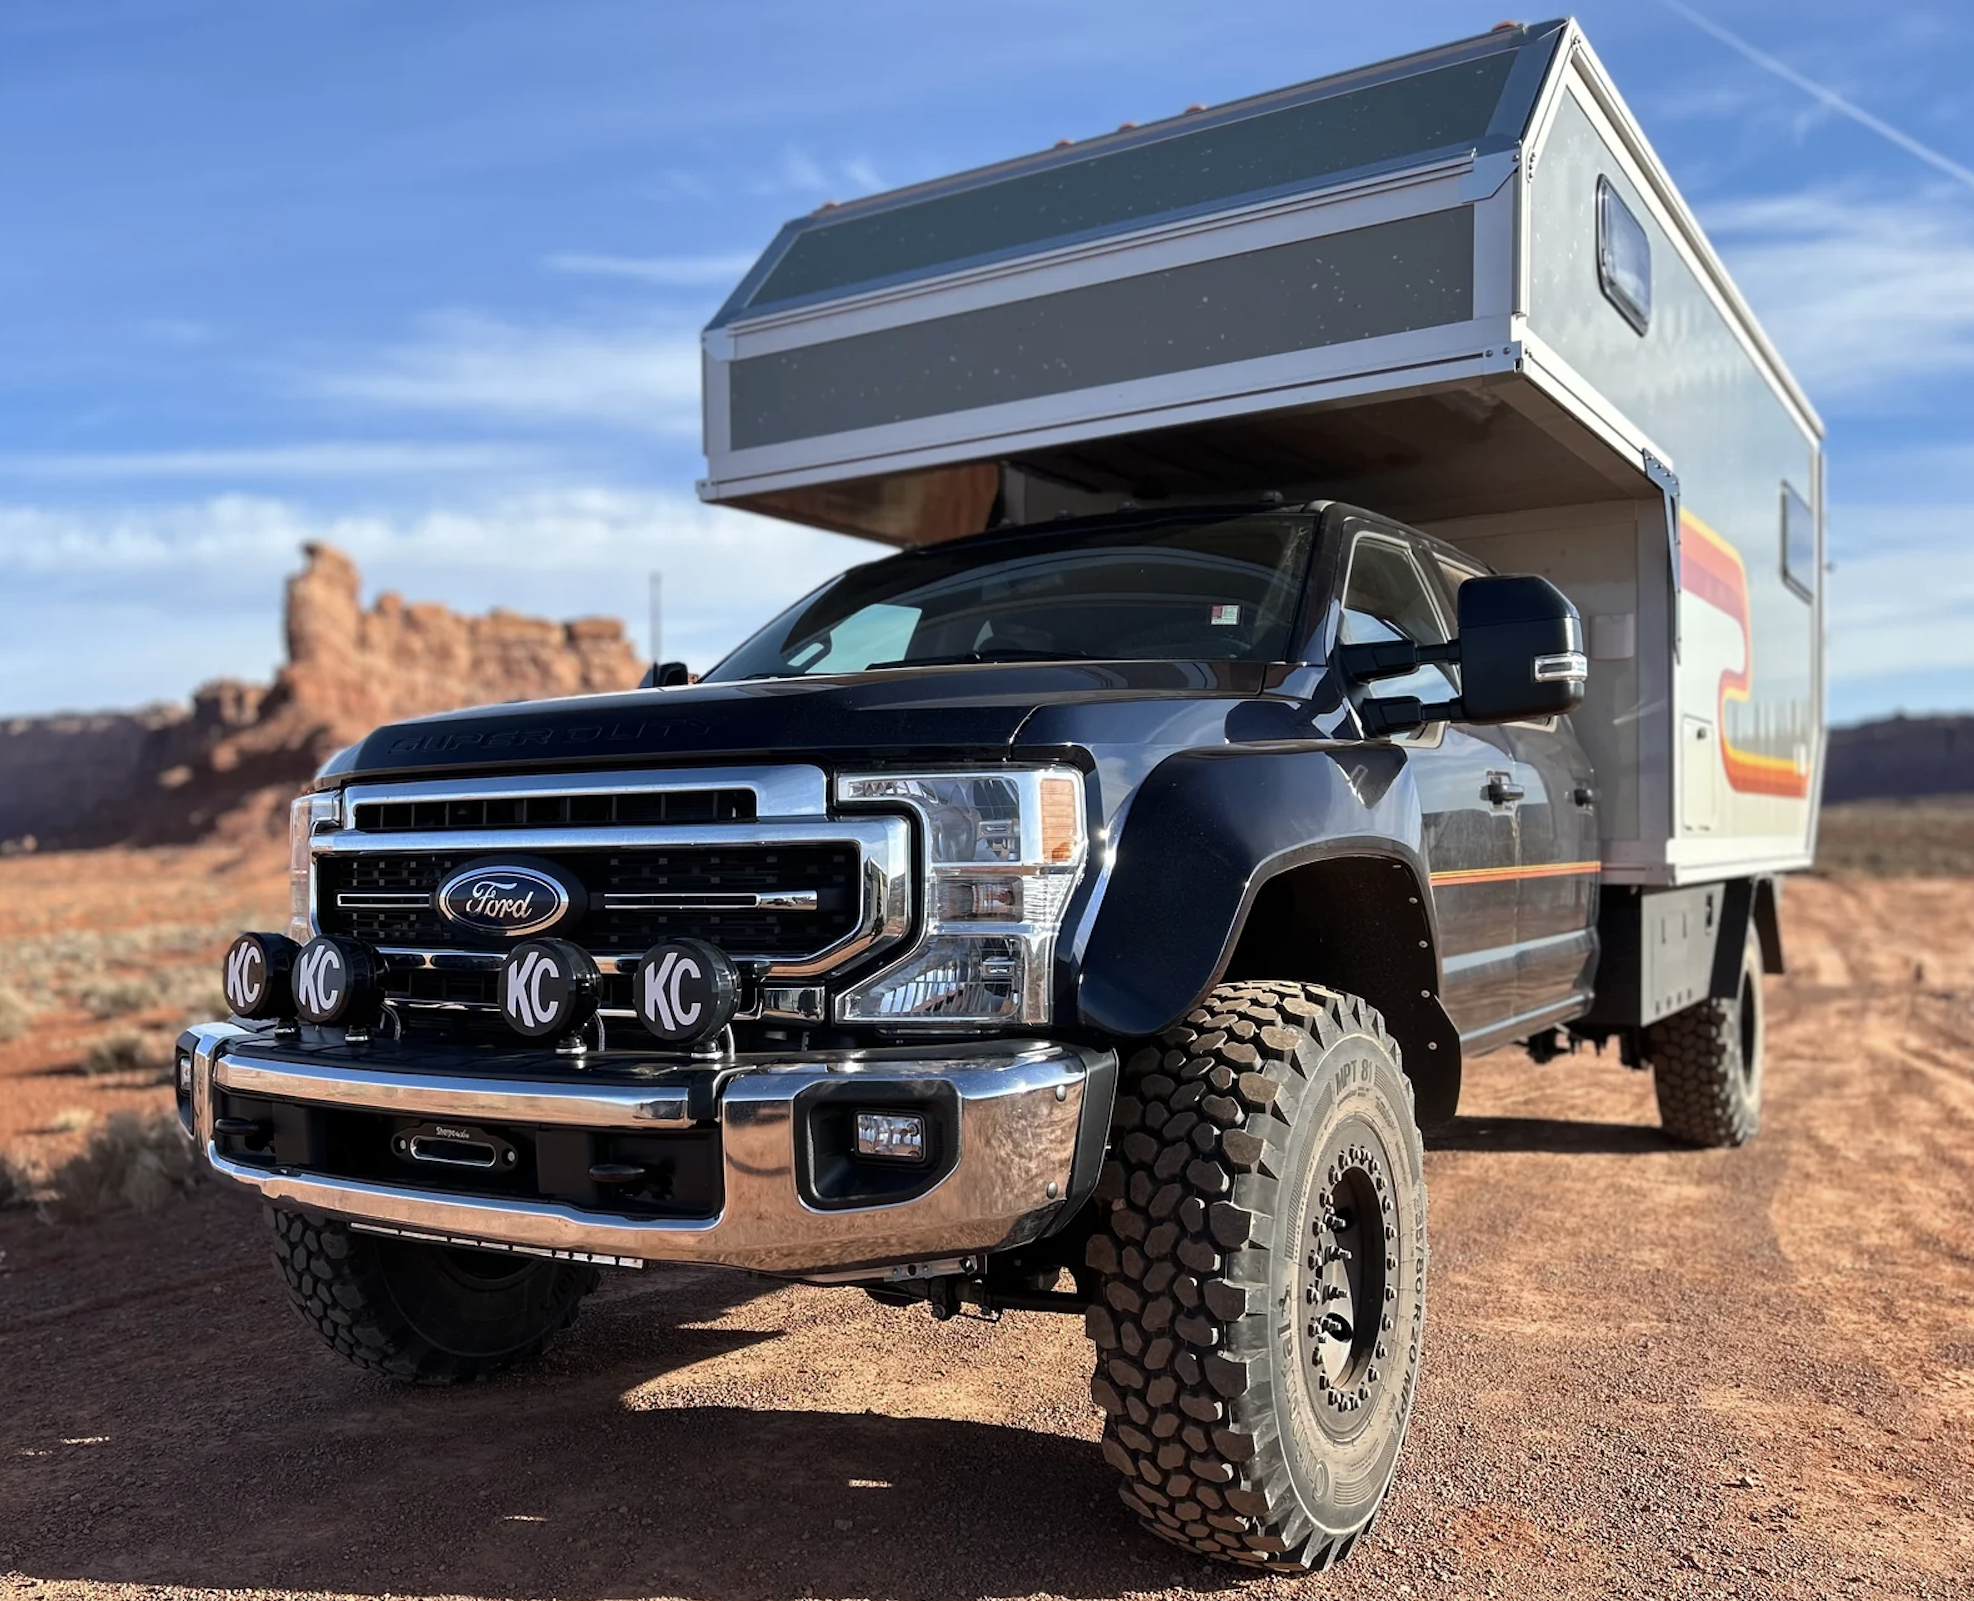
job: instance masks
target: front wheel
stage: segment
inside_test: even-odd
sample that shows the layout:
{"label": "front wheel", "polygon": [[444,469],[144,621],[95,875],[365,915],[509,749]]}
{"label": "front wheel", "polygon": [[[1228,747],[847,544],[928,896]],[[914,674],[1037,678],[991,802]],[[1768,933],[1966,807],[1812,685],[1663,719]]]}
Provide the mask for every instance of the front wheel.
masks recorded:
{"label": "front wheel", "polygon": [[411,1383],[431,1385],[463,1383],[526,1363],[539,1356],[552,1337],[572,1324],[581,1301],[599,1282],[598,1270],[584,1264],[473,1250],[359,1232],[345,1224],[275,1207],[269,1211],[275,1256],[297,1311],[326,1343],[355,1364]]}
{"label": "front wheel", "polygon": [[1422,1146],[1397,1049],[1377,1012],[1359,999],[1306,985],[1256,982],[1220,985],[1202,1005],[1127,1063],[1098,1204],[1105,1209],[1087,1259],[1100,1278],[1103,1303],[1087,1316],[1098,1357],[1091,1393],[1106,1415],[1103,1454],[1127,1478],[1120,1495],[1156,1534],[1207,1556],[1296,1572],[1325,1568],[1344,1557],[1373,1521],[1395,1471],[1417,1383],[1426,1294],[1426,1210]]}

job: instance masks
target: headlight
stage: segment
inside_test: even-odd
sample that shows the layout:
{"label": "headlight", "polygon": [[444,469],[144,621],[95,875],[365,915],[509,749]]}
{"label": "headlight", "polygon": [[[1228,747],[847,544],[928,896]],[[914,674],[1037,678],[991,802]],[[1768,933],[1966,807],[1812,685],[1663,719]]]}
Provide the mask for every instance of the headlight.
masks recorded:
{"label": "headlight", "polygon": [[311,884],[312,862],[310,843],[315,833],[340,827],[342,819],[342,791],[327,791],[301,795],[292,802],[290,816],[290,912],[289,937],[299,944],[307,942],[315,933],[311,917]]}
{"label": "headlight", "polygon": [[923,939],[907,957],[838,996],[839,1022],[935,1027],[1048,1023],[1051,1011],[1051,970],[1056,936],[1088,854],[1082,776],[1072,768],[838,776],[836,798],[843,807],[910,807],[920,818],[926,857]]}

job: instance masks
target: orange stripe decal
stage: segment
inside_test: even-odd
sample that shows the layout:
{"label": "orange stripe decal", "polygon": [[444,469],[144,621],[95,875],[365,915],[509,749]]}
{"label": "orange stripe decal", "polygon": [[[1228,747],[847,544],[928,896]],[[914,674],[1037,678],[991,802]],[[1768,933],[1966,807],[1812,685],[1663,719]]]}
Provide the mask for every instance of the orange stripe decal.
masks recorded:
{"label": "orange stripe decal", "polygon": [[1729,700],[1749,703],[1752,666],[1752,624],[1745,565],[1737,551],[1705,523],[1681,511],[1680,586],[1682,591],[1728,615],[1740,628],[1743,644],[1742,663],[1721,674],[1717,704],[1717,727],[1721,754],[1730,786],[1739,791],[1802,799],[1808,795],[1809,775],[1792,760],[1743,750],[1730,741],[1726,713]]}
{"label": "orange stripe decal", "polygon": [[1587,861],[1530,865],[1526,866],[1439,871],[1429,874],[1432,885],[1462,884],[1589,875],[1601,872],[1601,861]]}

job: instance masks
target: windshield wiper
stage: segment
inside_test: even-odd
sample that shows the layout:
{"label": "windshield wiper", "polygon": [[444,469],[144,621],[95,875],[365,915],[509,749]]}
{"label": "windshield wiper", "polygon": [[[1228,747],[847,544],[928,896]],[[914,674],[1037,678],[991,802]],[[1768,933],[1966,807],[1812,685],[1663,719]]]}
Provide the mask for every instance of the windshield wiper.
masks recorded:
{"label": "windshield wiper", "polygon": [[866,670],[882,670],[926,666],[957,665],[1002,662],[1025,662],[1085,661],[1095,659],[1085,652],[1014,647],[990,647],[983,650],[947,655],[917,657],[868,663]]}

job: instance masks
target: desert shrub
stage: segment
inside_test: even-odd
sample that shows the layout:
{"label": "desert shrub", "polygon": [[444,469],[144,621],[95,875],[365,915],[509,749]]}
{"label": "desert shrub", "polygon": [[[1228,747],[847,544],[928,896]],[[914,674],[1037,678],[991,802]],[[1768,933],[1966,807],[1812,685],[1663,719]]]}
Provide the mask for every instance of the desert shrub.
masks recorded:
{"label": "desert shrub", "polygon": [[161,1004],[168,1004],[179,1012],[186,1023],[224,1019],[230,1015],[231,1007],[225,996],[216,963],[201,963],[176,966],[158,975],[156,982]]}
{"label": "desert shrub", "polygon": [[92,1077],[135,1072],[161,1073],[170,1068],[174,1041],[161,1033],[119,1030],[92,1042],[86,1051],[81,1063],[82,1072]]}
{"label": "desert shrub", "polygon": [[25,1033],[35,1014],[25,999],[11,987],[0,984],[0,1043],[15,1040]]}
{"label": "desert shrub", "polygon": [[159,986],[155,979],[128,977],[107,980],[83,988],[78,997],[84,1009],[93,1017],[100,1020],[114,1019],[149,1010],[157,1006],[160,1000]]}
{"label": "desert shrub", "polygon": [[0,1150],[0,1211],[30,1204],[37,1186],[35,1173],[24,1160],[7,1151]]}
{"label": "desert shrub", "polygon": [[49,1177],[43,1211],[53,1221],[67,1223],[85,1221],[118,1211],[151,1211],[177,1195],[189,1191],[198,1180],[199,1168],[191,1143],[185,1139],[175,1114],[164,1109],[147,1112],[118,1111],[110,1115],[94,1128],[81,1151],[55,1169]]}
{"label": "desert shrub", "polygon": [[74,1133],[87,1128],[95,1121],[96,1113],[91,1109],[73,1106],[59,1110],[50,1121],[49,1130],[56,1133]]}
{"label": "desert shrub", "polygon": [[70,930],[0,942],[0,973],[17,992],[79,1002],[85,990],[103,986],[106,972],[144,972],[164,960],[170,964],[156,981],[162,997],[152,1004],[164,1004],[166,986],[196,969],[217,983],[220,954],[240,927],[267,924],[265,917],[208,924],[169,924],[114,931]]}

